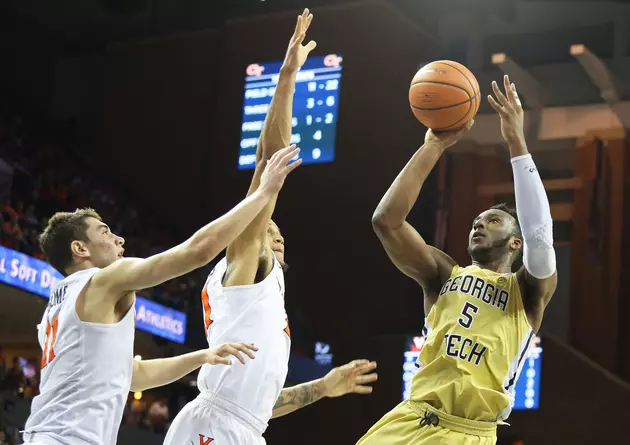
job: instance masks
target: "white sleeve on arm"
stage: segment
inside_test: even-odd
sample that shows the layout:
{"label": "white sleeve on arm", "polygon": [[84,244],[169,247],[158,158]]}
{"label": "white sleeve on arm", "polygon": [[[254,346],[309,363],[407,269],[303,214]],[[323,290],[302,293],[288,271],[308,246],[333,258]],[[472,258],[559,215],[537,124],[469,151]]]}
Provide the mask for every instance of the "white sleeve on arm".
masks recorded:
{"label": "white sleeve on arm", "polygon": [[530,153],[511,159],[513,171],[517,215],[519,220],[524,242],[523,263],[528,273],[538,279],[544,279],[553,275],[556,270],[556,258],[553,246],[553,225],[549,202],[542,181]]}

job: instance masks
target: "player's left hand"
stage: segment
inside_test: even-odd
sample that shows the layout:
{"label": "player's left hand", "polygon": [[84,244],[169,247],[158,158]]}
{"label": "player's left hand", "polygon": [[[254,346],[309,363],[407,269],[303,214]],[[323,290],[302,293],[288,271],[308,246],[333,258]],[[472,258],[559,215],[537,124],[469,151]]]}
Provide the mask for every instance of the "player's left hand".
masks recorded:
{"label": "player's left hand", "polygon": [[311,23],[313,16],[307,7],[302,14],[298,16],[295,31],[290,41],[283,65],[284,70],[296,71],[303,66],[309,54],[316,46],[316,42],[311,40],[306,46],[302,45],[305,38],[305,35]]}
{"label": "player's left hand", "polygon": [[376,381],[378,377],[377,373],[370,372],[377,368],[377,362],[366,360],[355,360],[347,364],[333,369],[323,378],[324,391],[324,395],[328,397],[338,397],[349,393],[368,394],[372,393],[372,386],[367,386],[364,384],[372,383]]}
{"label": "player's left hand", "polygon": [[498,113],[501,119],[501,130],[503,138],[509,143],[524,138],[524,114],[521,102],[514,84],[510,82],[508,75],[504,75],[504,81],[505,95],[500,89],[496,81],[492,81],[492,89],[497,99],[496,100],[489,94],[488,100],[493,109]]}

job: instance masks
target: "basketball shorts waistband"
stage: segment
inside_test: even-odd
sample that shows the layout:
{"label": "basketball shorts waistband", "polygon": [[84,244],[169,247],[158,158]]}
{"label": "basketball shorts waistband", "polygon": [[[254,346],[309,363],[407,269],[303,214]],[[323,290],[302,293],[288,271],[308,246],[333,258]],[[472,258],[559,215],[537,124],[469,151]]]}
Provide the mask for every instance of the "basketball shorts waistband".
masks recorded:
{"label": "basketball shorts waistband", "polygon": [[210,407],[218,408],[222,411],[226,412],[238,419],[244,424],[255,432],[262,436],[268,425],[267,423],[263,422],[247,410],[219,394],[210,390],[201,390],[199,395],[197,398],[200,404]]}
{"label": "basketball shorts waistband", "polygon": [[429,425],[440,426],[461,433],[487,437],[495,437],[497,433],[497,422],[480,421],[467,419],[452,415],[433,407],[427,403],[408,400],[409,407],[421,417],[420,422],[422,426]]}

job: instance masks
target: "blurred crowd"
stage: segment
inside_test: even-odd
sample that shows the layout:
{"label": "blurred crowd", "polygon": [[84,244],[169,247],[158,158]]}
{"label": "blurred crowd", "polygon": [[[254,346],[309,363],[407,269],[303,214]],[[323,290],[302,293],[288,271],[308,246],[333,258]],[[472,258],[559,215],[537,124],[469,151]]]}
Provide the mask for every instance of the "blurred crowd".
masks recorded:
{"label": "blurred crowd", "polygon": [[[174,245],[172,233],[160,226],[159,219],[145,209],[140,210],[121,190],[97,180],[91,169],[66,150],[47,141],[41,130],[33,131],[22,116],[0,108],[0,171],[11,169],[9,188],[0,187],[11,192],[0,197],[0,245],[16,250],[40,259],[45,259],[38,242],[38,236],[45,227],[50,216],[58,211],[71,211],[77,208],[88,207],[95,209],[111,227],[113,232],[125,238],[125,255],[130,256],[146,257],[162,251]],[[204,275],[190,274],[184,277],[170,281],[158,287],[141,291],[142,296],[180,310],[186,310],[189,299],[198,296]]]}
{"label": "blurred crowd", "polygon": [[2,347],[0,344],[0,392],[6,392],[18,397],[30,400],[38,394],[39,390],[39,384],[40,366],[33,360],[28,360],[14,356],[9,364],[4,356]]}
{"label": "blurred crowd", "polygon": [[[49,218],[57,211],[71,211],[77,208],[90,207],[96,210],[110,226],[113,232],[125,238],[125,256],[147,257],[171,247],[176,243],[172,233],[160,226],[159,219],[149,211],[138,206],[124,192],[106,181],[100,181],[99,175],[62,145],[49,139],[45,130],[0,103],[0,245],[45,261],[37,239],[46,226]],[[125,424],[158,433],[164,433],[170,424],[171,414],[175,415],[187,401],[194,397],[196,388],[186,397],[187,390],[179,383],[148,394],[130,394],[123,420]],[[4,403],[2,395],[30,400],[38,394],[40,367],[37,361],[18,357],[6,358],[0,344],[0,403]],[[142,296],[173,308],[187,312],[189,303],[199,296],[200,289],[206,274],[204,270],[138,293]],[[0,414],[0,445],[12,445],[19,442],[18,428],[4,425]]]}
{"label": "blurred crowd", "polygon": [[146,394],[138,393],[130,394],[123,415],[123,424],[159,434],[165,434],[170,426],[173,419],[177,414],[186,404],[197,396],[198,392],[196,386],[192,386],[179,382],[150,392]]}

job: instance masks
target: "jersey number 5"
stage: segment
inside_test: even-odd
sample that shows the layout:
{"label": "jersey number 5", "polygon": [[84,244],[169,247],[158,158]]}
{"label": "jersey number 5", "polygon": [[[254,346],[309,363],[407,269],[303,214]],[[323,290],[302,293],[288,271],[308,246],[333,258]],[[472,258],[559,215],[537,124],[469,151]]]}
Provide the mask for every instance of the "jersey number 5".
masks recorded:
{"label": "jersey number 5", "polygon": [[58,315],[54,317],[52,323],[48,321],[47,322],[41,364],[41,369],[48,365],[55,357],[53,348],[56,341],[58,328]]}
{"label": "jersey number 5", "polygon": [[460,318],[459,317],[458,322],[463,328],[469,329],[473,321],[473,314],[477,314],[479,308],[467,301],[462,310]]}

